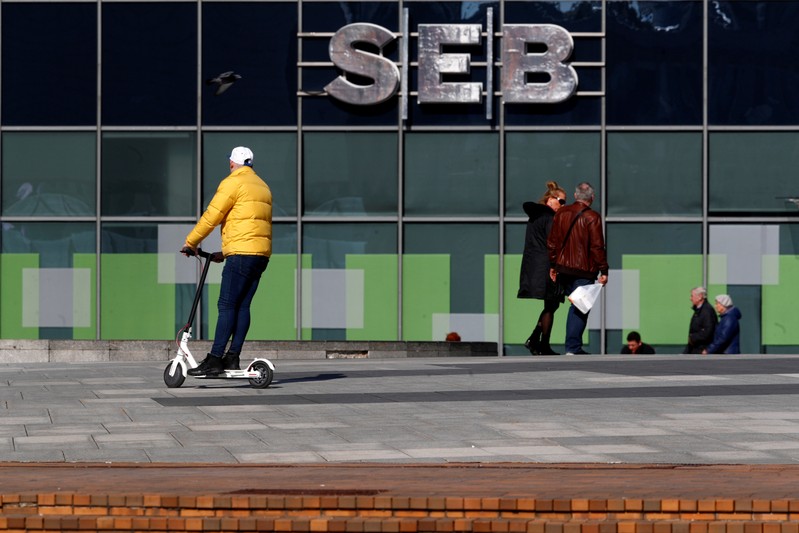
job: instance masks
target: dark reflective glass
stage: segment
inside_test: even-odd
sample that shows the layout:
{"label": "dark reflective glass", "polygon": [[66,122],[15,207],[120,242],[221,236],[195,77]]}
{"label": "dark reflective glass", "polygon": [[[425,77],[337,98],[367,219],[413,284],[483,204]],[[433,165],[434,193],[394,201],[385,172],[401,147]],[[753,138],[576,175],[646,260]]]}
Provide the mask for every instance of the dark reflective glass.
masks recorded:
{"label": "dark reflective glass", "polygon": [[799,100],[795,97],[799,83],[799,71],[796,67],[796,58],[799,54],[799,35],[796,30],[799,24],[799,1],[717,1],[709,4],[708,42],[708,119],[710,124],[727,125],[783,125],[799,123]]}
{"label": "dark reflective glass", "polygon": [[403,6],[409,8],[409,15],[411,31],[416,32],[419,24],[482,24],[484,29],[487,16],[487,11],[489,7],[493,8],[496,28],[499,15],[499,2],[480,1],[447,2],[425,1],[423,2],[406,2]]}
{"label": "dark reflective glass", "polygon": [[97,49],[97,7],[93,4],[53,3],[2,3],[2,119],[4,125],[96,125]]}
{"label": "dark reflective glass", "polygon": [[588,96],[574,96],[568,101],[556,104],[524,104],[504,105],[506,125],[539,125],[543,126],[556,125],[598,125],[601,121],[601,98]]}
{"label": "dark reflective glass", "polygon": [[702,123],[702,2],[691,0],[681,1],[613,2],[607,4],[607,123],[612,124],[635,125],[693,125]]}
{"label": "dark reflective glass", "polygon": [[576,0],[566,1],[508,1],[505,5],[505,22],[512,24],[540,24],[545,23],[558,25],[571,32],[601,32],[602,24],[601,12],[602,6],[602,1]]}
{"label": "dark reflective glass", "polygon": [[[104,3],[103,8],[103,81],[102,121],[104,125],[196,125],[197,39],[197,9],[195,3],[147,2],[143,3]],[[225,38],[232,38],[223,31],[219,32]]]}
{"label": "dark reflective glass", "polygon": [[397,2],[355,2],[340,1],[336,2],[303,2],[303,32],[333,32],[346,25],[354,23],[373,23],[384,27],[392,31],[399,31],[399,8]]}
{"label": "dark reflective glass", "polygon": [[[203,124],[210,125],[296,125],[297,8],[296,3],[215,2],[203,4],[203,53],[202,75],[205,82],[202,95]],[[230,28],[235,28],[235,36],[229,34]],[[219,77],[229,72],[233,76]]]}

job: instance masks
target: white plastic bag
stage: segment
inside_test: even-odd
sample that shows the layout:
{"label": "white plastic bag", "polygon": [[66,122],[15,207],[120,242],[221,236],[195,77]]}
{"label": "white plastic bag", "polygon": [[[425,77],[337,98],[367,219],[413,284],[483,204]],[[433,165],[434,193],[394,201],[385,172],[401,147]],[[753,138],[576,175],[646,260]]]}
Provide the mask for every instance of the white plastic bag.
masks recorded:
{"label": "white plastic bag", "polygon": [[569,301],[578,309],[583,313],[587,314],[596,302],[603,286],[601,283],[596,283],[577,287],[568,297]]}

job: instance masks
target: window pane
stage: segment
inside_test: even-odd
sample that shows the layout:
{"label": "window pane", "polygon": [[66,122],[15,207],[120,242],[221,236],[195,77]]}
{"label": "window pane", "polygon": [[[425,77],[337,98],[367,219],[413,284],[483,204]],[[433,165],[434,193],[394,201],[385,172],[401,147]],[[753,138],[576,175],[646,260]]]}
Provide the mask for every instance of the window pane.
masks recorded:
{"label": "window pane", "polygon": [[607,228],[608,260],[612,270],[605,294],[606,301],[607,353],[619,353],[629,331],[635,330],[640,333],[643,341],[654,346],[659,353],[681,353],[686,345],[691,312],[689,296],[692,288],[703,284],[702,241],[702,224],[658,223],[642,223],[636,224],[608,223]]}
{"label": "window pane", "polygon": [[283,223],[273,222],[272,243],[272,249],[273,255],[278,254],[292,254],[296,255],[297,251],[297,228],[296,224],[290,223]]}
{"label": "window pane", "polygon": [[304,138],[304,203],[305,215],[396,215],[398,192],[397,165],[397,133],[305,133]]}
{"label": "window pane", "polygon": [[302,338],[316,340],[397,340],[398,281],[397,230],[394,224],[309,224],[304,224],[302,291]]}
{"label": "window pane", "polygon": [[102,214],[113,216],[185,216],[194,214],[196,187],[195,134],[191,132],[179,132],[167,133],[109,132],[102,135]]}
{"label": "window pane", "polygon": [[273,199],[273,216],[293,216],[297,214],[296,156],[296,133],[267,133],[237,132],[235,133],[204,133],[203,138],[203,199],[201,209],[205,209],[210,202],[219,184],[229,173],[228,159],[232,149],[237,146],[247,146],[254,152],[254,170],[269,185]]}
{"label": "window pane", "polygon": [[567,200],[571,203],[576,185],[583,181],[589,181],[599,192],[600,178],[600,135],[596,133],[507,133],[506,138],[506,215],[525,216],[521,206],[527,201],[537,201],[546,190],[546,181],[555,180],[567,193]]}
{"label": "window pane", "polygon": [[[217,83],[206,84],[202,92],[203,123],[217,125],[296,125],[297,7],[295,3],[267,2],[202,2],[203,47],[202,56],[204,81],[213,79],[230,70],[242,77],[220,94],[221,85]],[[246,35],[247,39],[227,38],[222,34],[230,28],[236,28],[237,35]]]}
{"label": "window pane", "polygon": [[494,224],[405,224],[405,237],[403,261],[403,340],[442,341],[449,331],[457,331],[464,341],[498,341],[498,296],[499,284],[498,261],[498,227]]}
{"label": "window pane", "polygon": [[702,124],[702,29],[703,2],[690,0],[670,1],[609,2],[607,22],[607,119],[609,124],[657,124],[661,125]]}
{"label": "window pane", "polygon": [[79,223],[3,222],[0,237],[0,309],[0,338],[13,339],[94,339],[96,332],[95,312],[96,246],[95,226],[91,223]]}
{"label": "window pane", "polygon": [[410,133],[406,135],[405,152],[405,215],[445,216],[450,215],[496,215],[498,211],[498,137],[491,133]]}
{"label": "window pane", "polygon": [[2,117],[4,125],[96,125],[97,98],[97,6],[92,3],[3,3],[2,8]]}
{"label": "window pane", "polygon": [[790,170],[799,167],[799,135],[795,132],[740,132],[736,133],[711,133],[709,141],[709,207],[711,212],[724,213],[736,212],[759,213],[789,212],[795,215],[795,206],[784,199],[799,196],[799,190],[794,173]]}
{"label": "window pane", "polygon": [[347,267],[347,259],[349,255],[370,254],[397,254],[397,229],[395,224],[376,223],[308,223],[303,225],[303,254],[309,257],[311,268],[335,269]]}
{"label": "window pane", "polygon": [[4,133],[2,137],[2,211],[5,216],[90,216],[96,213],[96,140],[94,132],[32,133]]}
{"label": "window pane", "polygon": [[197,9],[194,3],[147,2],[143,3],[103,3],[102,123],[106,125],[188,125],[197,123],[196,99],[197,71]]}
{"label": "window pane", "polygon": [[710,5],[708,27],[708,74],[709,78],[708,123],[726,125],[786,125],[799,123],[799,101],[795,96],[799,80],[799,74],[792,59],[799,55],[799,42],[795,30],[799,25],[799,3],[795,1],[716,1]]}
{"label": "window pane", "polygon": [[608,133],[608,213],[612,215],[644,215],[648,216],[687,215],[700,215],[702,208],[702,134],[698,133]]}

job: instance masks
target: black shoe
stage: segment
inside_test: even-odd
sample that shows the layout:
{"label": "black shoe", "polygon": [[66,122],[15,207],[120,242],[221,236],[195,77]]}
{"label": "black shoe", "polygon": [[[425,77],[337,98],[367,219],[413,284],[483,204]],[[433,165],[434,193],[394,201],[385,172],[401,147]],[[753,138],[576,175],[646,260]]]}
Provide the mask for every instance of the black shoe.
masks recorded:
{"label": "black shoe", "polygon": [[546,356],[557,355],[561,355],[558,353],[553,351],[551,347],[547,344],[546,345],[542,345],[539,350],[538,355]]}
{"label": "black shoe", "polygon": [[538,355],[539,351],[536,341],[531,337],[524,342],[524,345],[532,355]]}
{"label": "black shoe", "polygon": [[218,375],[224,371],[224,367],[222,358],[211,354],[208,354],[206,358],[195,368],[187,370],[187,374],[191,376],[214,376]]}
{"label": "black shoe", "polygon": [[240,359],[239,354],[231,352],[227,352],[222,359],[223,369],[226,370],[240,370]]}

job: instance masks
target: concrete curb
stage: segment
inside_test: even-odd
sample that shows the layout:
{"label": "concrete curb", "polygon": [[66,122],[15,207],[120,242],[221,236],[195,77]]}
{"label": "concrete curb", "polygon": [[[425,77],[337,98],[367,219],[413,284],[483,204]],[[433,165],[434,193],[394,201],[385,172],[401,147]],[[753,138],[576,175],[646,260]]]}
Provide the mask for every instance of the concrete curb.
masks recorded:
{"label": "concrete curb", "polygon": [[[374,359],[420,357],[481,357],[498,355],[498,344],[489,342],[409,342],[387,341],[247,341],[242,358],[263,357],[270,359],[356,359],[363,358]],[[0,361],[7,363],[16,363],[166,361],[173,357],[177,349],[174,341],[149,340],[6,340],[0,339]],[[211,347],[211,340],[195,340],[189,344],[195,358],[202,359]]]}

